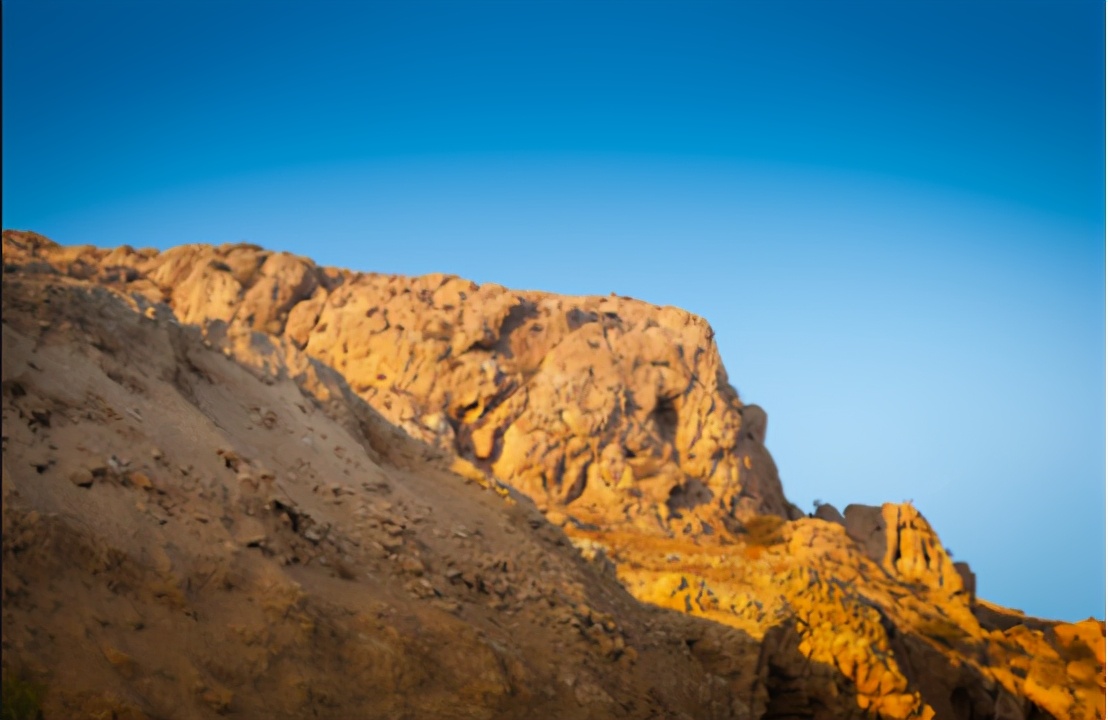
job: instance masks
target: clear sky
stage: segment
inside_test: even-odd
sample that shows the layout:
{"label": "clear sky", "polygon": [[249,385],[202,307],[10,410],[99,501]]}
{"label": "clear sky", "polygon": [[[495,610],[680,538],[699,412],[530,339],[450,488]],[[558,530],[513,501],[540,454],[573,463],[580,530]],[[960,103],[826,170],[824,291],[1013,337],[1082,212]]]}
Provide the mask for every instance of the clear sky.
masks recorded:
{"label": "clear sky", "polygon": [[248,241],[356,269],[411,274],[440,271],[514,287],[577,294],[614,292],[692,310],[711,321],[732,381],[746,401],[764,405],[770,416],[768,439],[789,498],[807,510],[815,498],[838,505],[914,499],[955,555],[975,567],[981,596],[1034,614],[1067,619],[1105,615],[1105,9],[1100,0],[604,2],[375,2],[6,0],[3,4],[3,226],[39,231],[62,243],[167,247],[184,242]]}

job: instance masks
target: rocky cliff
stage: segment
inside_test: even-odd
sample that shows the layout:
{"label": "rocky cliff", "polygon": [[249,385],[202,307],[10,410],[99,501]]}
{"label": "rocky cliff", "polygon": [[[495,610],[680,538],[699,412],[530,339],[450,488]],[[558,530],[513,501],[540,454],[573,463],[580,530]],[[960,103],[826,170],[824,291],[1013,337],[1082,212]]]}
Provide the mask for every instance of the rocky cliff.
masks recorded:
{"label": "rocky cliff", "polygon": [[[411,716],[523,717],[669,717],[1104,718],[1104,624],[1044,622],[977,600],[969,567],[953,563],[925,519],[912,506],[822,508],[810,519],[787,502],[766,444],[766,412],[742,402],[728,381],[707,323],[692,314],[620,297],[563,297],[438,276],[406,278],[317,267],[305,259],[252,246],[185,246],[165,251],[60,246],[32,233],[4,233],[4,668],[50,682],[52,702],[70,714],[104,701],[146,716],[281,715]],[[172,661],[156,651],[178,641],[186,651]],[[358,693],[337,680],[355,672]],[[211,653],[216,638],[229,642],[227,652]],[[121,597],[134,612],[116,614]]]}

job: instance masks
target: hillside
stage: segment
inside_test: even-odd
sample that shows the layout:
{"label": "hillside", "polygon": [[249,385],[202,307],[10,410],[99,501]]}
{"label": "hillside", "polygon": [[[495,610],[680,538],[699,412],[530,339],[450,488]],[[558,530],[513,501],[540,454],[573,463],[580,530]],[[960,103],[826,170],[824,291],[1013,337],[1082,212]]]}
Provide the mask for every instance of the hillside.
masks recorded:
{"label": "hillside", "polygon": [[167,251],[62,247],[32,233],[4,232],[3,646],[5,675],[45,688],[46,717],[301,717],[314,713],[329,717],[1104,718],[1104,622],[1068,624],[1030,618],[976,598],[969,566],[952,562],[929,523],[910,505],[828,507],[808,518],[787,500],[766,445],[767,415],[742,401],[728,381],[707,322],[683,311],[620,297],[562,297],[437,276],[407,278],[318,267],[305,259],[252,246],[184,246]]}

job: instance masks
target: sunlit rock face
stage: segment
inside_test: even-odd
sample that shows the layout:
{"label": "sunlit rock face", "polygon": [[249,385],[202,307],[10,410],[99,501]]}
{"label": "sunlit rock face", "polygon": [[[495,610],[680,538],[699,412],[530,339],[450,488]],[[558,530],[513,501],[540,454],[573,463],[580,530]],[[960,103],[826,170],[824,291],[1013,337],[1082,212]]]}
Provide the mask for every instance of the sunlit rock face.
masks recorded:
{"label": "sunlit rock face", "polygon": [[[786,500],[767,443],[767,412],[740,399],[726,377],[708,323],[688,313],[620,297],[563,297],[436,275],[412,278],[349,272],[254,246],[184,246],[166,251],[62,247],[32,233],[4,233],[6,380],[11,366],[7,316],[20,317],[21,364],[5,388],[5,437],[10,416],[41,441],[53,409],[27,393],[38,351],[53,342],[55,355],[90,353],[105,369],[108,395],[134,403],[166,382],[173,388],[164,407],[187,432],[162,432],[158,452],[193,468],[178,481],[164,459],[129,471],[114,454],[92,468],[65,468],[64,493],[117,484],[112,512],[165,521],[165,536],[142,535],[158,552],[126,571],[155,578],[131,600],[154,604],[175,598],[166,582],[187,589],[227,563],[232,602],[201,607],[245,609],[276,591],[289,599],[279,627],[287,658],[327,668],[363,647],[322,641],[306,628],[319,619],[342,626],[342,637],[373,637],[393,666],[366,655],[357,672],[392,701],[389,711],[440,714],[462,702],[472,717],[513,717],[539,706],[548,717],[889,718],[1101,718],[1104,714],[1104,622],[1058,623],[1031,618],[976,598],[976,578],[967,564],[953,562],[926,519],[910,504],[820,506],[807,518]],[[25,442],[17,465],[5,464],[5,608],[19,598],[26,623],[55,623],[34,608],[62,607],[39,566],[104,573],[103,563],[54,556],[49,543],[29,563],[25,548],[56,522],[13,488],[55,488],[52,454],[91,443]],[[112,633],[128,620],[100,613],[111,624],[70,622],[66,631],[110,643],[82,668],[114,663],[133,675],[109,682],[101,668],[88,677],[126,692],[141,665]],[[199,697],[176,700],[225,713],[258,694],[245,680],[234,689],[197,665]],[[324,583],[306,584],[272,565],[235,566],[264,546],[270,563],[318,562],[357,592]],[[92,417],[108,428],[120,418],[91,395],[66,400],[65,417]],[[146,416],[115,439],[137,447],[156,429]],[[575,658],[572,678],[546,661],[550,646]],[[496,489],[477,503],[449,483]],[[468,685],[464,662],[473,652],[484,681]],[[429,687],[425,706],[402,706],[413,687]],[[377,603],[372,611],[345,604],[371,588]],[[303,715],[312,698],[294,693],[281,702]],[[484,632],[509,616],[523,634]],[[196,439],[242,446],[221,455]],[[33,299],[8,291],[21,282],[37,287]],[[227,662],[247,669],[255,646]],[[50,305],[75,288],[84,301]],[[255,433],[288,432],[266,445]],[[192,554],[208,565],[176,567]],[[100,585],[75,578],[71,592]],[[131,542],[102,528],[109,544]],[[373,705],[362,697],[342,711]],[[449,681],[432,682],[425,666]]]}
{"label": "sunlit rock face", "polygon": [[285,337],[308,355],[339,371],[358,395],[410,435],[454,453],[533,498],[543,508],[564,510],[584,523],[632,523],[646,532],[699,532],[757,513],[796,517],[800,513],[785,500],[774,462],[765,448],[766,414],[755,406],[744,406],[727,378],[709,324],[688,312],[621,297],[568,297],[482,285],[444,274],[410,278],[317,267],[309,260],[248,245],[177,247],[165,252],[64,248],[26,235],[25,251],[72,275],[97,279],[169,306],[179,321],[235,334],[252,331]]}
{"label": "sunlit rock face", "polygon": [[[157,306],[48,269],[24,273],[4,246],[2,397],[4,424],[2,556],[4,718],[157,718],[463,718],[483,719],[732,718],[760,716],[766,696],[756,674],[757,645],[732,628],[639,603],[621,589],[614,575],[596,572],[529,501],[452,474],[450,457],[396,429],[354,394],[341,376],[280,338],[260,333],[203,333]],[[728,647],[730,658],[691,658],[689,645]]]}
{"label": "sunlit rock face", "polygon": [[[956,596],[967,592],[962,572],[957,568],[925,518],[911,504],[886,504],[880,507],[849,505],[844,512],[846,531],[873,561],[907,583],[918,583]],[[967,564],[964,572],[970,571]]]}

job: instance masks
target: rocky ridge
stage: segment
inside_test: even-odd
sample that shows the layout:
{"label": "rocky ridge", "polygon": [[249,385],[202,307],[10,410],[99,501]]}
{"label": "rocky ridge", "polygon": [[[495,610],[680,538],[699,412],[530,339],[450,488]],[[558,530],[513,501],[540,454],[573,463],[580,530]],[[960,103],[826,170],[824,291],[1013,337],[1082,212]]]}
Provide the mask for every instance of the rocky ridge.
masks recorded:
{"label": "rocky ridge", "polygon": [[496,477],[511,477],[513,485],[545,506],[572,507],[574,516],[590,522],[631,522],[651,531],[685,526],[697,515],[709,523],[754,512],[801,516],[785,499],[771,458],[762,445],[766,416],[755,408],[745,409],[727,379],[707,322],[677,308],[659,308],[628,298],[567,298],[536,292],[517,292],[443,275],[407,278],[318,267],[306,259],[249,246],[181,246],[160,254],[123,247],[107,252],[85,247],[48,249],[34,244],[36,258],[67,275],[97,281],[173,314],[181,323],[195,325],[220,342],[249,342],[251,331],[280,338],[342,374],[353,391],[409,435],[456,454]]}
{"label": "rocky ridge", "polygon": [[[241,364],[204,340],[199,332],[82,281],[8,274],[3,286],[3,660],[5,677],[45,687],[45,718],[299,718],[311,716],[382,718],[648,718],[751,717],[764,705],[755,643],[737,630],[640,604],[591,564],[529,503],[450,472],[450,458],[391,426],[351,392],[341,377],[293,348],[255,338],[250,356],[265,363]],[[688,650],[702,640],[745,649],[742,662],[724,662]]]}
{"label": "rocky ridge", "polygon": [[[517,526],[524,537],[554,532],[592,560],[582,588],[620,581],[639,600],[681,612],[653,622],[666,637],[684,637],[688,674],[675,684],[701,688],[697,699],[666,697],[650,712],[687,712],[696,717],[1104,717],[1104,624],[1095,620],[1075,625],[1038,621],[976,599],[969,567],[952,563],[927,522],[909,505],[820,510],[809,519],[787,502],[765,443],[766,415],[758,406],[744,405],[728,382],[707,323],[693,315],[624,298],[565,298],[436,276],[409,279],[321,268],[304,259],[251,246],[186,246],[165,252],[61,247],[31,233],[4,233],[6,348],[10,287],[66,288],[102,302],[117,301],[156,327],[194,328],[199,346],[221,352],[263,387],[296,386],[382,469],[394,463],[434,493],[453,472],[498,492],[482,495],[518,513],[532,501],[539,511]],[[357,508],[385,534],[367,541],[412,574],[409,591],[432,602],[458,602],[426,576],[428,561],[446,550],[428,546],[412,561],[384,543],[410,528],[367,500]],[[571,609],[567,623],[595,640],[604,657],[645,667],[631,631],[611,632],[607,621]],[[212,460],[234,470],[239,487],[268,487],[278,472],[242,466],[245,455],[274,468],[301,467],[303,447],[286,456],[235,449],[224,439],[225,455]],[[306,523],[296,508],[271,497],[245,518],[270,512],[322,540],[340,537],[356,518]],[[539,556],[514,559],[522,575],[505,581],[505,596],[522,586],[527,597],[556,598],[563,580],[544,586],[526,582]],[[119,470],[79,470],[71,485],[83,492]],[[633,717],[638,687],[603,691]],[[278,543],[277,567],[301,567],[305,558]],[[611,620],[647,611],[631,604],[597,614]],[[250,549],[263,532],[243,518],[242,542]],[[259,402],[248,417],[252,430],[271,421]],[[318,477],[366,474],[366,466],[329,469]],[[5,352],[5,436],[9,425],[9,359]],[[704,617],[695,634],[670,623]],[[358,562],[349,554],[324,559],[334,568]],[[5,589],[8,585],[8,505],[5,501]],[[561,612],[553,606],[534,616],[536,625]],[[9,493],[8,443],[5,439],[5,497]],[[418,443],[396,436],[384,418]],[[588,683],[604,688],[604,669]],[[117,346],[113,356],[129,357],[129,346]],[[618,716],[609,703],[596,716]],[[393,444],[418,450],[386,453]],[[463,585],[479,585],[458,570]],[[457,684],[442,693],[457,698]]]}

